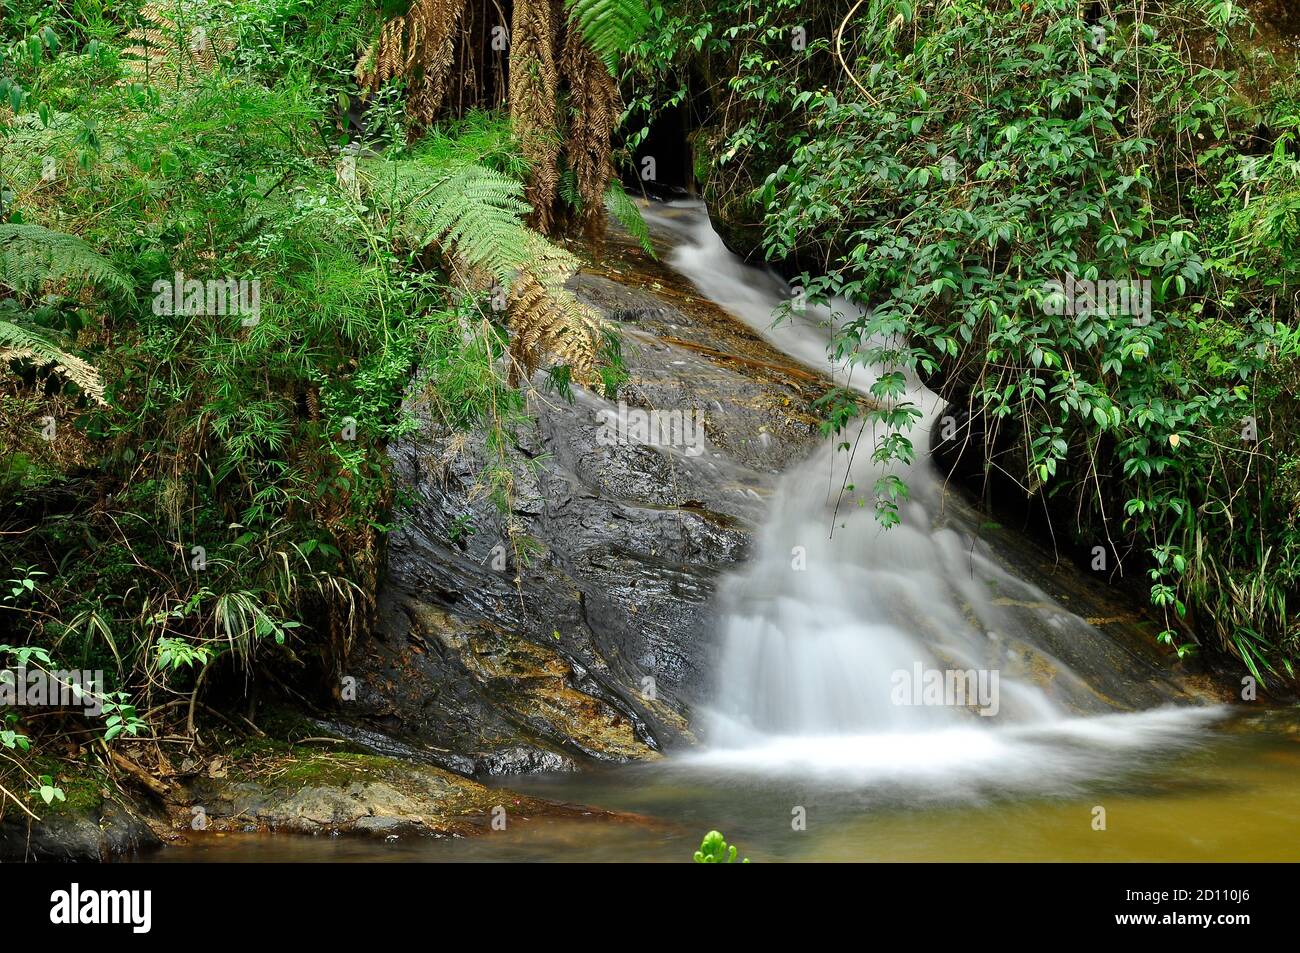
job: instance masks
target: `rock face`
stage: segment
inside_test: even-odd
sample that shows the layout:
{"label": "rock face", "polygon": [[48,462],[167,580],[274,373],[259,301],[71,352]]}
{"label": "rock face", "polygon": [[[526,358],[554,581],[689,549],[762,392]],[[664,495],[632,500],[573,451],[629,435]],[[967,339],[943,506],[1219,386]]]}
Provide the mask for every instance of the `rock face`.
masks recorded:
{"label": "rock face", "polygon": [[998,639],[1007,644],[1009,661],[1005,673],[1032,681],[1061,706],[1080,715],[1153,708],[1173,703],[1228,701],[1232,694],[1207,677],[1200,657],[1180,661],[1171,649],[1162,648],[1155,639],[1161,622],[1128,587],[1115,585],[1104,573],[1085,574],[1064,554],[1056,553],[1025,531],[1017,531],[989,518],[962,489],[954,484],[946,493],[943,523],[969,541],[970,551],[997,564],[1009,576],[991,595]]}
{"label": "rock face", "polygon": [[[692,740],[686,713],[709,685],[709,606],[717,576],[743,558],[777,473],[809,451],[818,438],[809,402],[822,392],[821,383],[633,249],[625,246],[610,258],[638,264],[624,275],[589,267],[571,283],[577,295],[603,311],[619,332],[630,377],[613,401],[575,390],[572,400],[538,389],[527,408],[537,421],[519,428],[503,459],[494,462],[481,441],[438,431],[419,408],[425,426],[390,449],[401,507],[395,518],[375,637],[352,660],[356,700],[342,708],[354,741],[386,735],[455,772],[488,774],[571,767],[580,758],[619,761],[655,758],[665,747]],[[650,409],[678,414],[675,446],[620,440],[614,421]],[[487,491],[489,469],[513,483],[509,512],[502,513]]]}
{"label": "rock face", "polygon": [[719,126],[705,126],[690,134],[691,151],[699,158],[695,172],[711,222],[718,236],[732,253],[750,263],[763,262],[764,209],[752,199],[753,192],[775,168],[751,155],[748,162],[719,162],[720,155],[726,147],[727,137]]}
{"label": "rock face", "polygon": [[[1075,671],[1099,705],[1120,709],[1143,708],[1194,698],[1204,701],[1230,701],[1234,694],[1229,680],[1217,678],[1219,668],[1231,674],[1239,666],[1207,644],[1202,652],[1179,659],[1173,649],[1161,647],[1156,638],[1165,625],[1149,602],[1143,552],[1127,552],[1123,561],[1107,538],[1089,539],[1076,528],[1077,513],[1067,497],[1029,497],[1009,475],[1020,465],[1014,425],[1003,426],[992,444],[985,423],[970,417],[968,395],[957,381],[958,392],[948,406],[952,425],[945,440],[942,428],[935,428],[931,446],[932,458],[948,484],[948,493],[957,513],[964,513],[964,531],[978,538],[979,549],[997,560],[1020,582],[1049,595],[1077,619],[1008,602],[1007,610],[1030,640]],[[1102,710],[1077,698],[1063,699],[1082,712]],[[1104,634],[1104,639],[1077,625],[1081,619]],[[1096,545],[1103,544],[1104,560],[1096,561]],[[985,467],[985,454],[1001,465]],[[973,501],[982,498],[977,511]]]}

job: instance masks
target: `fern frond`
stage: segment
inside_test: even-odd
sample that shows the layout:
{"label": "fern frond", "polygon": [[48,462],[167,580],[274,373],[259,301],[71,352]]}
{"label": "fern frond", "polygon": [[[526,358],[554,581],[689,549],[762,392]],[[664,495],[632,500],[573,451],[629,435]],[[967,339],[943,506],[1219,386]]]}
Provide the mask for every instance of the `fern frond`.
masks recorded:
{"label": "fern frond", "polygon": [[537,369],[543,355],[550,355],[569,367],[575,379],[589,381],[596,367],[601,339],[601,320],[599,314],[578,300],[565,286],[565,281],[577,271],[577,262],[570,254],[534,232],[529,243],[530,267],[519,275],[510,290],[510,311],[511,351],[530,376]]}
{"label": "fern frond", "polygon": [[483,291],[493,282],[508,291],[511,352],[520,366],[530,375],[547,354],[570,366],[575,380],[592,380],[599,353],[601,323],[599,315],[581,303],[564,285],[579,267],[575,257],[525,225],[524,216],[530,211],[519,182],[501,173],[477,165],[435,166],[415,160],[379,160],[362,164],[362,179],[371,203],[388,217],[393,236],[415,247],[438,247],[452,272],[460,272],[464,283]]}
{"label": "fern frond", "polygon": [[565,0],[570,18],[578,27],[589,45],[605,62],[612,72],[616,69],[618,60],[648,33],[650,25],[649,14],[642,0]]}
{"label": "fern frond", "polygon": [[605,205],[608,212],[640,245],[647,255],[653,258],[657,258],[650,236],[648,226],[639,208],[618,180],[612,180],[605,194]]}
{"label": "fern frond", "polygon": [[104,384],[97,370],[88,363],[56,346],[40,334],[8,321],[0,320],[0,362],[7,364],[11,361],[25,359],[40,365],[53,365],[56,372],[74,383],[94,401],[103,405]]}
{"label": "fern frond", "polygon": [[[32,224],[0,224],[0,286],[22,294],[32,293],[45,284],[55,282],[90,281],[126,294],[131,290],[130,280],[80,238]],[[27,359],[42,365],[53,365],[56,372],[74,383],[96,402],[103,404],[104,383],[94,367],[57,346],[40,333],[7,321],[0,321],[0,362]]]}
{"label": "fern frond", "polygon": [[558,180],[557,160],[560,145],[557,133],[558,121],[556,101],[559,79],[555,53],[555,32],[552,22],[551,0],[515,0],[512,15],[511,42],[508,63],[510,119],[521,151],[532,167],[526,195],[533,210],[531,221],[540,232],[551,231]]}
{"label": "fern frond", "polygon": [[415,247],[436,245],[459,257],[475,269],[486,273],[504,286],[525,263],[525,242],[528,231],[522,220],[530,209],[523,199],[523,188],[516,179],[482,166],[438,167],[412,160],[386,160],[363,164],[364,180],[374,201],[389,215],[394,234]]}
{"label": "fern frond", "polygon": [[580,214],[582,210],[582,197],[580,193],[577,174],[572,167],[567,165],[561,170],[558,186],[558,193],[561,200],[567,207]]}
{"label": "fern frond", "polygon": [[125,294],[131,291],[130,280],[78,237],[31,224],[0,224],[0,285],[22,293],[31,292],[45,283],[85,279]]}
{"label": "fern frond", "polygon": [[123,50],[124,65],[136,80],[160,83],[188,83],[216,69],[219,56],[232,48],[225,26],[218,18],[216,8],[205,0],[151,0],[140,9],[141,25],[127,35],[132,44]]}
{"label": "fern frond", "polygon": [[405,13],[384,24],[375,40],[357,64],[356,75],[361,85],[372,90],[397,78],[407,79],[407,113],[421,127],[432,123],[443,103],[453,57],[457,30],[467,5],[466,0],[414,0]]}
{"label": "fern frond", "polygon": [[571,28],[566,35],[562,56],[563,71],[569,80],[572,114],[566,146],[569,165],[574,171],[581,200],[580,220],[594,248],[598,254],[605,223],[604,195],[612,178],[613,168],[610,159],[612,136],[621,114],[618,86],[609,71],[583,36]]}

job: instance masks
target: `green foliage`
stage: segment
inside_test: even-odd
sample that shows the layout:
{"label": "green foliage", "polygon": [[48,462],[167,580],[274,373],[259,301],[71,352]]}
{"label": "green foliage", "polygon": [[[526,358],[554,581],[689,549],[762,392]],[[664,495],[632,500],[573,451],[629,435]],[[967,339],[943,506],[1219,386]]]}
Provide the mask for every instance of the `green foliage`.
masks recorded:
{"label": "green foliage", "polygon": [[[726,843],[722,834],[717,831],[710,831],[704,837],[699,848],[693,855],[694,862],[711,864],[716,863],[736,863],[737,848]],[[744,858],[740,863],[749,863],[748,858]]]}
{"label": "green foliage", "polygon": [[472,267],[483,270],[500,282],[507,282],[527,261],[531,237],[522,219],[530,208],[524,200],[522,183],[502,173],[476,165],[441,167],[418,160],[379,160],[365,166],[370,181],[368,193],[377,204],[390,214],[394,234],[414,247],[441,245],[452,249]]}
{"label": "green foliage", "polygon": [[129,293],[131,287],[128,278],[115,268],[81,239],[31,224],[0,224],[0,285],[22,293],[31,293],[44,284],[82,279],[105,286],[122,293]]}
{"label": "green foliage", "polygon": [[14,730],[13,725],[18,721],[18,716],[11,712],[5,714],[3,722],[4,727],[0,729],[0,746],[9,751],[22,752],[30,750],[30,740],[26,735]]}
{"label": "green foliage", "polygon": [[[44,286],[85,280],[103,285],[124,294],[129,292],[130,284],[125,276],[78,238],[29,224],[0,224],[0,286],[28,297]],[[17,321],[25,315],[13,307],[16,301],[0,302],[0,314],[10,310],[15,320],[0,320],[0,360],[29,360],[39,365],[50,365],[97,401],[102,401],[104,386],[97,371],[84,361],[52,343],[49,331],[24,326]]]}
{"label": "green foliage", "polygon": [[826,39],[846,12],[833,4],[803,0],[767,0],[759,5],[746,0],[676,0],[651,8],[652,28],[633,48],[633,94],[628,102],[627,151],[634,151],[648,135],[651,122],[669,110],[689,110],[702,124],[691,136],[695,175],[714,215],[725,220],[757,220],[764,212],[753,191],[785,156],[787,139],[798,131],[803,121],[793,103],[803,90],[830,83],[839,71],[826,60]]}
{"label": "green foliage", "polygon": [[[1200,0],[1143,5],[1120,2],[960,0],[934,5],[868,0],[843,26],[819,3],[808,10],[806,56],[793,53],[782,3],[713,5],[710,18],[681,1],[639,51],[643,71],[659,77],[664,101],[678,101],[690,75],[732,75],[725,88],[709,87],[720,124],[706,140],[708,174],[737,188],[731,196],[710,182],[715,208],[761,206],[769,258],[817,264],[797,280],[815,301],[842,297],[871,308],[866,317],[843,325],[831,346],[838,353],[885,369],[872,394],[882,402],[860,422],[875,432],[874,456],[882,465],[915,453],[906,430],[918,412],[903,400],[903,375],[924,375],[961,407],[971,406],[989,468],[1075,519],[1074,537],[1084,547],[1102,544],[1113,556],[1145,552],[1153,603],[1167,619],[1162,639],[1186,654],[1209,634],[1230,648],[1254,674],[1292,673],[1300,635],[1287,610],[1300,580],[1300,529],[1296,525],[1296,373],[1297,110],[1293,83],[1274,84],[1265,100],[1247,101],[1242,91],[1259,87],[1231,68],[1274,70],[1261,51],[1237,51],[1245,14],[1238,5]],[[1066,277],[1150,287],[1150,319],[1104,305],[1073,313],[1062,307]],[[895,523],[902,482],[887,477],[876,485],[877,516]],[[849,427],[857,408],[831,399],[830,432]]]}
{"label": "green foliage", "polygon": [[[501,116],[477,112],[408,148],[394,126],[382,138],[399,144],[356,163],[336,146],[351,135],[338,115],[352,89],[361,5],[354,1],[242,0],[211,5],[212,68],[142,77],[125,52],[139,23],[133,8],[94,18],[39,5],[17,20],[6,10],[1,72],[18,113],[0,126],[0,352],[23,357],[0,380],[0,574],[13,578],[0,595],[0,638],[71,664],[110,672],[99,728],[106,739],[149,731],[134,707],[183,716],[196,689],[260,661],[303,666],[327,691],[369,612],[392,495],[386,446],[418,425],[404,404],[408,396],[425,398],[436,425],[455,431],[485,428],[490,448],[504,449],[523,402],[500,371],[510,339],[504,320],[465,289],[461,269],[483,269],[507,283],[535,250],[518,177],[526,170]],[[181,306],[169,298],[177,277],[202,283],[258,282],[256,313]],[[31,363],[75,361],[48,341],[63,340],[92,357],[103,381],[103,404],[31,372]],[[509,507],[509,474],[485,477]],[[42,440],[37,420],[58,420],[55,439]],[[8,726],[15,750],[26,734]]]}
{"label": "green foliage", "polygon": [[37,780],[37,785],[32,788],[30,792],[33,796],[39,796],[47,806],[51,804],[56,800],[61,801],[66,801],[65,792],[54,784],[54,778],[50,775],[41,775]]}
{"label": "green foliage", "polygon": [[479,165],[519,180],[525,179],[529,171],[528,163],[519,152],[513,138],[508,120],[503,114],[471,111],[462,119],[448,122],[445,126],[431,128],[413,145],[406,150],[406,155],[434,167],[451,168],[472,164]]}
{"label": "green foliage", "polygon": [[606,207],[611,217],[629,233],[638,243],[646,254],[653,258],[657,257],[652,244],[648,227],[638,207],[625,190],[621,182],[614,180],[607,191],[605,198]]}
{"label": "green foliage", "polygon": [[[13,646],[0,644],[0,657],[5,667],[0,668],[0,684],[7,683],[13,685],[17,677],[14,668],[25,677],[28,670],[40,671],[51,685],[58,685],[67,690],[70,697],[89,711],[94,711],[101,722],[103,744],[107,744],[122,735],[133,737],[143,734],[148,727],[123,692],[107,692],[100,686],[89,687],[80,683],[65,681],[65,674],[55,670],[50,653],[39,645]],[[0,780],[15,772],[27,778],[32,785],[28,792],[29,796],[41,799],[46,805],[65,800],[65,794],[50,775],[35,775],[18,756],[32,751],[32,744],[29,736],[16,729],[20,717],[14,712],[6,712],[0,735]],[[14,801],[27,810],[12,791],[0,783],[0,795]],[[29,572],[22,582],[30,582],[33,573]],[[26,589],[34,591],[31,587],[23,586],[13,590]]]}
{"label": "green foliage", "polygon": [[606,61],[612,72],[616,69],[619,59],[644,37],[650,26],[650,17],[643,0],[564,0],[570,17],[581,30],[590,47]]}

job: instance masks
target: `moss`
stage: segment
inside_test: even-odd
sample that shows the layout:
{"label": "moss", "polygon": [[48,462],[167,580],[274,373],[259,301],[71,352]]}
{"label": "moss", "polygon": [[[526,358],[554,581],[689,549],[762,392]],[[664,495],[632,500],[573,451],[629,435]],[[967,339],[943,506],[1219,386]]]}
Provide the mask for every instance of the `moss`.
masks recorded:
{"label": "moss", "polygon": [[103,792],[112,790],[111,784],[103,772],[97,769],[85,768],[83,773],[70,774],[66,772],[56,775],[56,782],[65,794],[65,800],[61,802],[56,800],[47,810],[63,813],[79,813],[96,811],[105,800]]}
{"label": "moss", "polygon": [[[32,795],[27,798],[29,806],[39,814],[77,815],[95,813],[105,801],[105,793],[114,791],[114,783],[101,768],[80,762],[69,761],[42,754],[34,754],[25,761],[25,768],[38,778],[48,775],[65,796],[63,800],[55,800],[47,806],[38,796]],[[5,784],[12,790],[26,794],[31,786],[30,780],[25,778],[11,784],[12,778],[6,779]]]}
{"label": "moss", "polygon": [[229,746],[224,749],[224,756],[235,762],[267,756],[287,754],[293,751],[293,746],[290,742],[273,737],[248,737]]}
{"label": "moss", "polygon": [[321,728],[300,712],[283,705],[270,705],[259,710],[258,726],[272,739],[281,739],[287,742],[294,742],[306,737],[319,736],[323,733]]}
{"label": "moss", "polygon": [[351,753],[323,753],[300,747],[291,748],[292,759],[269,780],[273,788],[310,785],[341,786],[364,780],[383,780],[393,783],[401,780],[404,772],[410,772],[410,765],[383,756]]}
{"label": "moss", "polygon": [[231,763],[230,773],[256,778],[261,770],[258,765],[259,760],[291,758],[312,761],[323,755],[361,754],[355,746],[344,744],[328,752],[301,746],[295,743],[309,737],[339,737],[323,729],[301,713],[290,708],[277,705],[268,707],[262,711],[258,720],[259,727],[265,732],[264,736],[245,736],[225,747],[222,753]]}

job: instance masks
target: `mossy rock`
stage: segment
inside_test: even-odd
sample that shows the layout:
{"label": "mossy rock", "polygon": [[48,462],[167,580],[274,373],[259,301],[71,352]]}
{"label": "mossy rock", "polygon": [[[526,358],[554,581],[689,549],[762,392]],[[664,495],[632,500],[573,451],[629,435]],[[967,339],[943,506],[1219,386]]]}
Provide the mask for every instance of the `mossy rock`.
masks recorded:
{"label": "mossy rock", "polygon": [[200,777],[187,786],[191,804],[174,809],[173,824],[195,838],[214,833],[244,832],[319,833],[337,834],[462,836],[489,830],[495,817],[516,818],[541,814],[574,813],[577,809],[494,789],[436,767],[375,755],[313,751],[301,747],[228,766],[222,778]]}
{"label": "mossy rock", "polygon": [[65,796],[48,804],[31,805],[39,821],[10,805],[0,825],[0,861],[13,862],[26,860],[37,861],[87,862],[106,861],[125,855],[155,848],[162,843],[146,819],[144,809],[130,803],[113,789],[111,783],[99,769],[38,760],[30,767],[38,774],[49,774]]}

